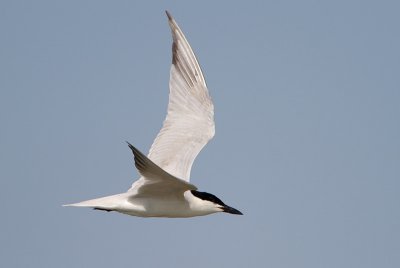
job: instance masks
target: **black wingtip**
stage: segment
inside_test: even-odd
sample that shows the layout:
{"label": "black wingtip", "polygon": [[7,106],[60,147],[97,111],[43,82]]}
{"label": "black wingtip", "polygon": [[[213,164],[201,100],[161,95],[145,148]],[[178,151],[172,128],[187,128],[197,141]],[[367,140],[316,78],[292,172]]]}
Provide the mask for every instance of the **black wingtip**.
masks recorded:
{"label": "black wingtip", "polygon": [[135,147],[127,141],[126,142],[131,150],[135,157],[135,162],[138,158],[138,162],[142,157],[143,156],[145,155],[141,152]]}
{"label": "black wingtip", "polygon": [[133,148],[133,145],[127,141],[125,141],[131,149],[132,146]]}
{"label": "black wingtip", "polygon": [[135,152],[136,148],[130,143],[127,141],[126,142],[131,150],[132,150],[132,151],[135,155]]}
{"label": "black wingtip", "polygon": [[166,10],[165,11],[165,12],[169,20],[173,20],[173,18],[171,14]]}

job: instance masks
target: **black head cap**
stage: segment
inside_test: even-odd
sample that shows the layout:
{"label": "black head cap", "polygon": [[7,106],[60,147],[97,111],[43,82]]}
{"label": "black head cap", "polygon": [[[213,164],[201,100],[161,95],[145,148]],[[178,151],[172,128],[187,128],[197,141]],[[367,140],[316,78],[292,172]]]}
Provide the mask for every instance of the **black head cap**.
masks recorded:
{"label": "black head cap", "polygon": [[212,194],[206,192],[202,192],[194,190],[192,190],[191,193],[198,198],[212,202],[216,204],[220,205],[223,211],[224,212],[232,214],[243,215],[240,211],[228,206],[222,202],[219,198]]}

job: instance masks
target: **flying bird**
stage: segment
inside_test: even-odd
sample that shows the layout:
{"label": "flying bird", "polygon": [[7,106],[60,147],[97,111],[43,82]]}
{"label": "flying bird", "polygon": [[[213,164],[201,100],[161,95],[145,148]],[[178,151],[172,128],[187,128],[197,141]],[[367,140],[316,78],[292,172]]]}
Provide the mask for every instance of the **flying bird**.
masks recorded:
{"label": "flying bird", "polygon": [[147,157],[131,144],[127,142],[134,156],[135,165],[141,177],[135,181],[127,192],[63,206],[87,207],[105,211],[113,211],[139,217],[158,217],[181,218],[207,215],[218,212],[243,215],[240,211],[227,205],[214,195],[206,192],[198,191],[197,187],[189,182],[191,169],[194,159],[215,133],[214,108],[201,68],[185,36],[172,16],[166,11],[173,38],[172,51],[172,62],[169,85],[170,90],[167,116],[160,131],[152,145]]}

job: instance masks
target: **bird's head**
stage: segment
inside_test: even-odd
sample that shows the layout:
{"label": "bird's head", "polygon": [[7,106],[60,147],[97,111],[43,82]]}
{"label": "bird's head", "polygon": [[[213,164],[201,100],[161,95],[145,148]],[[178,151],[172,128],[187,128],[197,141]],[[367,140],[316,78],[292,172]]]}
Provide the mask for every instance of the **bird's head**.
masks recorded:
{"label": "bird's head", "polygon": [[243,215],[240,211],[225,204],[217,197],[214,195],[206,192],[202,192],[194,190],[190,192],[197,198],[202,200],[202,206],[207,206],[209,210],[214,210],[214,212],[224,212],[232,214]]}

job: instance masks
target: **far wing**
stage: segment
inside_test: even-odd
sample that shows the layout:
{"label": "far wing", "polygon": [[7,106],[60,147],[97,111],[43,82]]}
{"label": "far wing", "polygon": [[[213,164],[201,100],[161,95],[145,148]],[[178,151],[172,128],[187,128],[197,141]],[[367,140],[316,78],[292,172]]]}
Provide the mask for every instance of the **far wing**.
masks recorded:
{"label": "far wing", "polygon": [[200,67],[192,50],[183,33],[171,15],[167,12],[169,23],[172,33],[173,40],[172,51],[172,64],[170,72],[170,80],[169,84],[170,90],[168,112],[162,128],[151,147],[148,157],[166,171],[176,177],[189,181],[191,168],[194,160],[201,150],[214,135],[215,131],[214,120],[214,108]]}
{"label": "far wing", "polygon": [[132,186],[131,190],[137,190],[137,195],[146,195],[148,194],[153,196],[157,195],[160,196],[164,194],[169,194],[167,195],[176,194],[181,194],[188,190],[197,190],[197,187],[166,172],[154,163],[136,148],[131,144],[127,142],[134,155],[135,165],[139,172],[142,176],[140,180],[136,181],[136,187]]}

